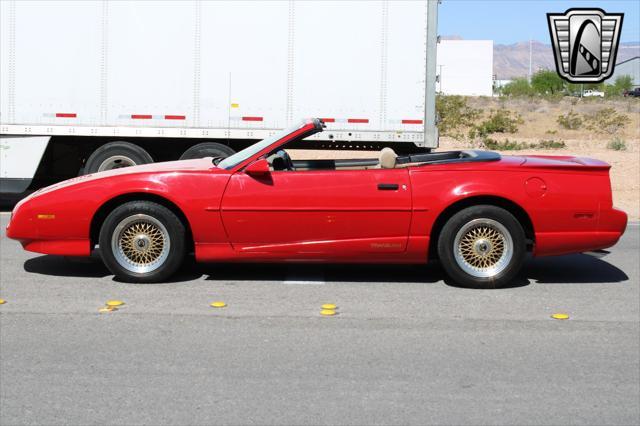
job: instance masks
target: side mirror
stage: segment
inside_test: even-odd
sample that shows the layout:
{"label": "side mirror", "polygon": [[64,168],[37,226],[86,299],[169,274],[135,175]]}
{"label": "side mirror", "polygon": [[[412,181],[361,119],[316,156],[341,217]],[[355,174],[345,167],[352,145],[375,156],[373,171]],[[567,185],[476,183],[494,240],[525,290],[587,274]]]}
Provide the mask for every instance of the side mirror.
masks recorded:
{"label": "side mirror", "polygon": [[269,164],[267,160],[263,158],[256,161],[248,165],[244,170],[247,175],[254,176],[262,176],[270,174],[270,169]]}

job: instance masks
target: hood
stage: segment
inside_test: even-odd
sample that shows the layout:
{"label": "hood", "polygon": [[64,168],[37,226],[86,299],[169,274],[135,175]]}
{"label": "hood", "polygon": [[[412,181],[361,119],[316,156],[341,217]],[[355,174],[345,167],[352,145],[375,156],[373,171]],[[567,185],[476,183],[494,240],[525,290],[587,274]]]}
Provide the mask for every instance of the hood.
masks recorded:
{"label": "hood", "polygon": [[85,175],[85,177],[91,177],[100,178],[119,175],[139,173],[171,172],[182,171],[204,171],[216,168],[213,164],[212,157],[205,157],[205,158],[154,163],[117,169]]}
{"label": "hood", "polygon": [[220,172],[224,172],[224,169],[220,169],[213,165],[211,156],[206,158],[165,162],[154,163],[111,170],[84,175],[69,179],[49,186],[41,189],[35,192],[28,198],[55,190],[68,187],[76,184],[83,183],[116,176],[151,173],[193,172],[201,171]]}

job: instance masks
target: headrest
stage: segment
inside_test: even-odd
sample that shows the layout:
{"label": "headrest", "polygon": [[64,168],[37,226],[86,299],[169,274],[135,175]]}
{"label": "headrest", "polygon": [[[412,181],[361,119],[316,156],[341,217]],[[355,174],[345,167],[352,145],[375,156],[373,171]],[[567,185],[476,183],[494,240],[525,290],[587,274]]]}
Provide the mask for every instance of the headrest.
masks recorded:
{"label": "headrest", "polygon": [[379,164],[381,168],[386,169],[391,169],[395,168],[396,164],[397,154],[390,148],[386,147],[381,150],[379,158]]}

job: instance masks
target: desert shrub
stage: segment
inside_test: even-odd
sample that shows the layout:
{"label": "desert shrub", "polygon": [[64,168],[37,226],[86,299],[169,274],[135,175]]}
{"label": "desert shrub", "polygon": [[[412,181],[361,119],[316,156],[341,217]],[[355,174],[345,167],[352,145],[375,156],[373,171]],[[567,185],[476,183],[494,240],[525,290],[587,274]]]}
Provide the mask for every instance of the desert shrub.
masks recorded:
{"label": "desert shrub", "polygon": [[436,99],[436,109],[440,119],[438,126],[440,133],[445,136],[449,136],[458,139],[463,138],[460,129],[471,126],[480,114],[480,110],[468,106],[466,98],[462,96],[449,96],[439,95]]}
{"label": "desert shrub", "polygon": [[557,134],[557,130],[553,129],[553,130],[550,129],[545,131],[545,134],[553,135]]}
{"label": "desert shrub", "polygon": [[631,90],[633,86],[633,78],[629,75],[621,75],[617,77],[615,81],[614,86],[616,86],[620,92],[624,92],[626,90]]}
{"label": "desert shrub", "polygon": [[583,121],[579,114],[573,111],[569,111],[568,113],[564,114],[560,114],[557,118],[557,122],[561,127],[565,129],[574,130],[578,129],[583,125]]}
{"label": "desert shrub", "polygon": [[546,108],[546,102],[542,99],[538,97],[513,97],[509,98],[505,97],[501,97],[497,99],[498,103],[498,109],[508,109],[517,111],[528,112],[535,112],[542,108]]}
{"label": "desert shrub", "polygon": [[604,108],[600,108],[592,114],[583,116],[588,129],[597,133],[614,135],[619,131],[623,129],[630,120],[628,116],[618,113],[613,107],[608,107]]}
{"label": "desert shrub", "polygon": [[552,139],[549,140],[542,140],[535,144],[531,144],[531,148],[538,149],[559,149],[567,147],[565,142],[561,140],[557,141]]}
{"label": "desert shrub", "polygon": [[503,141],[498,141],[492,138],[485,136],[482,140],[482,145],[488,149],[495,150],[506,151],[530,149],[558,149],[566,147],[565,141],[547,140],[542,140],[537,143],[518,142],[507,139]]}
{"label": "desert shrub", "polygon": [[516,78],[506,85],[501,89],[501,93],[506,96],[530,96],[534,94],[534,91],[529,82],[526,78]]}
{"label": "desert shrub", "polygon": [[543,94],[547,94],[551,95],[562,92],[565,84],[561,77],[554,71],[544,70],[540,70],[533,75],[531,79],[531,84],[532,88],[536,93]]}
{"label": "desert shrub", "polygon": [[618,96],[622,96],[625,90],[630,90],[633,86],[633,80],[631,76],[627,75],[621,75],[616,78],[614,84],[608,84],[604,85],[604,89],[606,97]]}
{"label": "desert shrub", "polygon": [[621,107],[627,112],[634,114],[640,114],[640,102],[635,98],[630,97],[628,98],[622,98],[620,102],[621,102]]}
{"label": "desert shrub", "polygon": [[487,148],[493,150],[507,151],[516,150],[521,150],[529,148],[529,144],[525,142],[521,142],[513,141],[506,139],[503,141],[498,141],[494,139],[485,136],[482,140],[483,145]]}
{"label": "desert shrub", "polygon": [[613,150],[620,151],[624,151],[627,149],[626,142],[622,139],[618,137],[616,137],[607,144],[607,148]]}
{"label": "desert shrub", "polygon": [[616,85],[611,85],[607,84],[604,88],[605,97],[608,98],[619,96],[622,96],[623,92],[623,91],[619,89]]}
{"label": "desert shrub", "polygon": [[489,117],[477,125],[473,126],[469,133],[469,137],[472,138],[478,137],[483,138],[490,134],[499,133],[516,133],[520,124],[524,122],[520,114],[506,109],[491,110]]}

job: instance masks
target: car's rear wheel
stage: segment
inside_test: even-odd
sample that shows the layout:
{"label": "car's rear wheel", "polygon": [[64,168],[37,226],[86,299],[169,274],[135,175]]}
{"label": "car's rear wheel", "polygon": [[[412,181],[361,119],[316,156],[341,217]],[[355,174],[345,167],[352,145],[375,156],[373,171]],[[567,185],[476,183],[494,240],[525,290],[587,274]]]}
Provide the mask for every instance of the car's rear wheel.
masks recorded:
{"label": "car's rear wheel", "polygon": [[185,255],[185,227],[177,216],[169,209],[159,204],[147,201],[132,201],[118,207],[109,214],[102,225],[99,238],[100,250],[104,263],[117,278],[129,282],[157,282],[165,280],[175,273],[182,263]]}
{"label": "car's rear wheel", "polygon": [[517,219],[507,210],[492,205],[480,205],[464,209],[452,216],[443,227],[438,240],[438,254],[443,267],[451,279],[460,286],[474,288],[497,288],[510,285],[521,269],[526,255],[526,240],[523,228]]}

